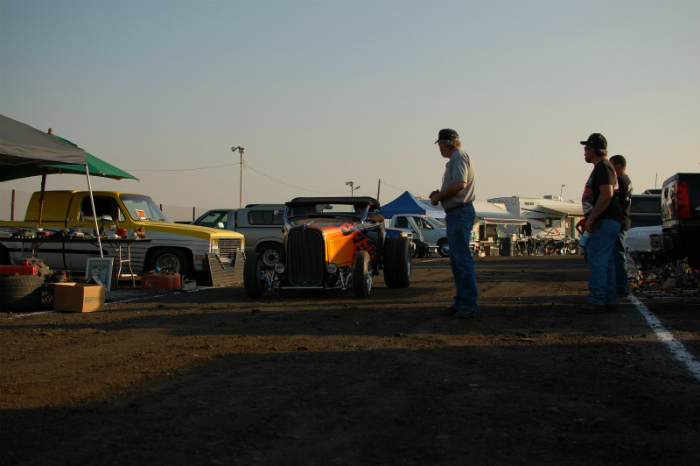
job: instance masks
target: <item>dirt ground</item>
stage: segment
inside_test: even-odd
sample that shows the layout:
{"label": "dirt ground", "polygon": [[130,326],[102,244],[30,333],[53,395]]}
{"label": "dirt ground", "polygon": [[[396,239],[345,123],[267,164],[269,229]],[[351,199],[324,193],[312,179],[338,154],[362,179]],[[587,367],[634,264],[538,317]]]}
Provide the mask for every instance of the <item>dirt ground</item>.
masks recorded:
{"label": "dirt ground", "polygon": [[[437,310],[449,304],[454,291],[447,259],[431,258],[414,262],[413,283],[409,289],[389,290],[378,276],[369,299],[357,300],[350,293],[283,292],[250,302],[241,287],[200,289],[108,304],[106,311],[89,314],[51,312],[31,315],[0,314],[2,333],[0,385],[0,462],[4,465],[324,465],[685,465],[700,465],[700,383],[657,337],[633,302],[621,300],[618,312],[592,316],[578,311],[586,296],[587,268],[581,256],[489,257],[477,259],[481,317],[467,321],[438,315]],[[697,359],[700,354],[700,298],[677,297],[641,300]]]}

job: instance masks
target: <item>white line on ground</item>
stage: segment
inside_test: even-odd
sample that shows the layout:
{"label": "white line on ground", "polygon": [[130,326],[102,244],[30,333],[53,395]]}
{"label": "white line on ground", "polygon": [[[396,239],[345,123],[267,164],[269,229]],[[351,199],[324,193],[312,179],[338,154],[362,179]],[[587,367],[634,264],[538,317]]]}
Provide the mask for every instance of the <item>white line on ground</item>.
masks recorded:
{"label": "white line on ground", "polygon": [[630,300],[644,317],[649,325],[656,335],[657,339],[668,346],[675,358],[684,363],[687,367],[693,377],[700,383],[700,363],[689,353],[681,342],[677,340],[672,333],[665,328],[657,317],[649,311],[647,307],[633,295],[629,295]]}

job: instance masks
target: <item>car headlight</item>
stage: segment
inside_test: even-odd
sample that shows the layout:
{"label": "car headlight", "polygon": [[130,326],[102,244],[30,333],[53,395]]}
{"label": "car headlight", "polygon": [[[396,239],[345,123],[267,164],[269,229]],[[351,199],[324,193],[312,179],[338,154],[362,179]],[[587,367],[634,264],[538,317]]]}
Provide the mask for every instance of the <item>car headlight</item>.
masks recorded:
{"label": "car headlight", "polygon": [[327,267],[327,272],[330,274],[334,274],[337,272],[338,268],[336,264],[330,263],[329,263]]}
{"label": "car headlight", "polygon": [[274,269],[275,273],[280,274],[282,274],[285,270],[285,265],[279,262],[275,264]]}

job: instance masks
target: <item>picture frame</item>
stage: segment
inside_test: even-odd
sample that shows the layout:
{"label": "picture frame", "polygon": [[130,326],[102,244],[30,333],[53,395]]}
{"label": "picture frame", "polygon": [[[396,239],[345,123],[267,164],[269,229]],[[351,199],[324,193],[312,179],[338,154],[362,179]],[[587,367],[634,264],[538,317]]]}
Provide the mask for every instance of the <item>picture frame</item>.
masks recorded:
{"label": "picture frame", "polygon": [[85,280],[88,283],[96,283],[105,286],[105,290],[110,290],[112,281],[113,269],[113,264],[114,258],[94,257],[89,257],[87,260]]}

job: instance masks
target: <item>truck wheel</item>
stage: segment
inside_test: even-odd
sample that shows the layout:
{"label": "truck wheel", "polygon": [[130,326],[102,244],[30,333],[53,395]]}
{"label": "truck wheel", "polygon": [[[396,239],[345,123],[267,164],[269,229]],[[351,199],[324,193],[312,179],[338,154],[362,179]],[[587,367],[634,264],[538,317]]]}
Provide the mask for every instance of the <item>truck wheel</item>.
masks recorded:
{"label": "truck wheel", "polygon": [[157,269],[177,272],[181,275],[189,275],[190,269],[189,261],[185,254],[181,250],[174,248],[163,248],[154,252],[149,262],[148,270],[157,270]]}
{"label": "truck wheel", "polygon": [[397,237],[388,238],[385,245],[384,258],[384,277],[386,285],[391,288],[405,288],[410,286],[412,269],[411,267],[410,242],[409,238]]}
{"label": "truck wheel", "polygon": [[441,257],[449,257],[450,253],[450,250],[448,240],[444,238],[438,241],[438,252]]}
{"label": "truck wheel", "polygon": [[243,274],[244,282],[244,288],[248,297],[252,299],[258,299],[262,296],[266,287],[266,282],[262,275],[265,273],[265,265],[259,253],[255,252],[247,256],[245,261]]}
{"label": "truck wheel", "polygon": [[280,258],[280,253],[281,245],[274,243],[266,243],[258,248],[258,252],[259,252],[262,258],[264,265],[270,269],[273,269],[275,265],[279,262]]}
{"label": "truck wheel", "polygon": [[359,251],[355,257],[352,270],[352,281],[354,293],[357,298],[367,298],[370,294],[372,283],[372,272],[370,266],[370,257],[367,251]]}
{"label": "truck wheel", "polygon": [[411,248],[411,257],[414,258],[424,258],[428,253],[428,252],[427,248],[416,246]]}
{"label": "truck wheel", "polygon": [[40,310],[42,307],[42,289],[43,279],[36,275],[4,275],[0,277],[0,300],[3,311],[17,311],[22,312]]}

